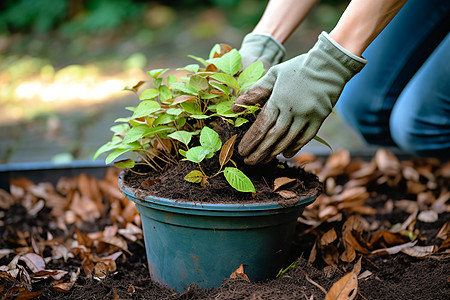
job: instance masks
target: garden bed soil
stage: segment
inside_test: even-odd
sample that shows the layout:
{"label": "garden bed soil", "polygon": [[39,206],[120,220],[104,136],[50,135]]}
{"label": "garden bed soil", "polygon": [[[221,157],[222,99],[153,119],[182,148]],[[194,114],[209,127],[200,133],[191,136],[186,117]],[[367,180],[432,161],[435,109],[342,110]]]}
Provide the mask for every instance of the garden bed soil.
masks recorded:
{"label": "garden bed soil", "polygon": [[[351,270],[354,264],[340,264],[334,268],[327,268],[323,262],[318,262],[313,265],[308,265],[306,259],[314,241],[308,238],[298,236],[293,249],[300,255],[295,266],[276,279],[258,283],[251,283],[238,279],[227,279],[219,288],[203,290],[193,286],[183,293],[178,293],[151,280],[148,271],[144,246],[129,242],[129,253],[125,259],[117,261],[117,271],[100,281],[87,277],[82,272],[78,280],[69,292],[64,293],[53,290],[51,281],[47,280],[33,285],[33,291],[44,291],[35,299],[198,299],[290,299],[312,299],[324,299],[324,292],[310,282],[314,282],[327,290],[347,272]],[[370,270],[374,274],[368,278],[359,281],[359,293],[366,299],[429,299],[440,300],[449,299],[450,294],[449,273],[450,264],[448,260],[441,261],[435,258],[419,259],[411,258],[404,254],[362,258],[362,270]],[[14,206],[6,219],[9,228],[2,232],[0,248],[11,248],[15,245],[10,242],[12,227],[27,232],[40,227],[43,231],[53,231],[49,226],[49,210],[42,211],[37,218],[28,218],[23,207]],[[432,240],[438,230],[450,216],[447,212],[429,231],[429,224],[417,223],[419,229],[426,229],[424,238]],[[52,269],[63,268],[77,269],[81,264],[81,260],[71,260],[67,262],[53,263],[47,266]],[[0,293],[3,299],[11,299],[15,297],[5,297],[6,292],[11,286],[11,282],[5,282],[0,276]],[[98,229],[111,222],[107,218],[94,225],[91,230]],[[393,214],[391,220],[402,222],[401,214]],[[297,234],[301,235],[305,228],[299,224]],[[0,265],[7,263],[6,258],[1,258]],[[385,218],[382,214],[377,218]],[[341,224],[334,224],[337,228]]]}

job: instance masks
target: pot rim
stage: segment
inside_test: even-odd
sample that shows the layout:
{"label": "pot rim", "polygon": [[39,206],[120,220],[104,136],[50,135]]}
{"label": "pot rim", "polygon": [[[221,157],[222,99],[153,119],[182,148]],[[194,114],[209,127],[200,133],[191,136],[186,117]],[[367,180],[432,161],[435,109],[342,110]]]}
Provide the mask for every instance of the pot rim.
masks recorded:
{"label": "pot rim", "polygon": [[119,177],[119,188],[126,196],[137,200],[136,202],[142,205],[155,205],[178,208],[196,210],[225,211],[262,211],[277,210],[289,207],[306,206],[314,201],[320,194],[320,192],[306,197],[302,197],[293,205],[285,206],[281,205],[277,202],[246,203],[242,204],[238,203],[204,203],[179,200],[174,200],[150,195],[143,198],[138,196],[129,188],[124,186],[123,178]]}

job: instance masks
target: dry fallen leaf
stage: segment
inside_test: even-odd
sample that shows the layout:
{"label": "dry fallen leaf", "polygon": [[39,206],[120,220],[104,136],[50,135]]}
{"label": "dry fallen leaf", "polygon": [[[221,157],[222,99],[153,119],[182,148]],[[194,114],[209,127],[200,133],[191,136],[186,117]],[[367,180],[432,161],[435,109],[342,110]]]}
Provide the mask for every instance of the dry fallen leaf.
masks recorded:
{"label": "dry fallen leaf", "polygon": [[439,217],[437,213],[436,212],[432,210],[427,210],[429,211],[421,211],[417,217],[418,220],[422,222],[431,223],[433,223],[437,221]]}
{"label": "dry fallen leaf", "polygon": [[45,262],[43,258],[39,255],[33,253],[29,253],[20,257],[19,260],[24,261],[28,268],[34,273],[41,271],[45,269]]}
{"label": "dry fallen leaf", "polygon": [[351,300],[356,298],[358,291],[358,280],[357,276],[354,272],[350,272],[343,277],[332,285],[332,286],[326,295],[326,300]]}
{"label": "dry fallen leaf", "polygon": [[447,221],[442,227],[436,236],[436,238],[440,239],[445,240],[450,237],[450,221]]}
{"label": "dry fallen leaf", "polygon": [[66,292],[70,290],[74,284],[73,282],[69,282],[67,283],[60,283],[53,285],[53,289],[59,292]]}
{"label": "dry fallen leaf", "polygon": [[380,148],[376,153],[374,158],[378,168],[380,171],[389,173],[392,172],[398,172],[400,168],[400,163],[398,159],[393,153],[388,150],[384,148]]}
{"label": "dry fallen leaf", "polygon": [[414,246],[409,248],[405,248],[400,251],[410,256],[421,258],[426,257],[431,255],[436,251],[437,247],[433,245],[429,246]]}
{"label": "dry fallen leaf", "polygon": [[293,182],[297,180],[296,179],[285,177],[279,177],[274,180],[274,187],[273,191],[275,191],[281,187],[288,184]]}
{"label": "dry fallen leaf", "polygon": [[282,191],[278,191],[277,194],[278,194],[284,198],[288,199],[297,197],[298,196],[295,192],[284,190],[280,190]]}
{"label": "dry fallen leaf", "polygon": [[229,278],[236,279],[234,278],[242,279],[250,283],[250,281],[248,277],[244,272],[244,268],[242,263],[230,276]]}
{"label": "dry fallen leaf", "polygon": [[391,255],[396,254],[403,250],[404,249],[413,247],[418,242],[416,241],[412,242],[410,242],[400,245],[388,248],[379,249],[372,251],[372,254],[383,255]]}
{"label": "dry fallen leaf", "polygon": [[321,244],[323,245],[327,245],[333,242],[337,239],[337,235],[335,230],[333,228],[329,230],[329,231],[322,235],[321,240]]}

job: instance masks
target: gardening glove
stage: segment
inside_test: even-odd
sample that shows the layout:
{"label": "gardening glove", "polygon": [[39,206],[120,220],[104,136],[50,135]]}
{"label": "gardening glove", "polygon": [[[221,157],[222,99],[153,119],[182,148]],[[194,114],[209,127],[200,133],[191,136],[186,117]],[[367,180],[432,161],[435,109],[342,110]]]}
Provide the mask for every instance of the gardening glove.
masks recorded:
{"label": "gardening glove", "polygon": [[324,120],[331,112],[346,83],[364,67],[368,61],[351,53],[338,44],[327,33],[322,32],[313,48],[308,52],[270,68],[266,75],[257,82],[248,90],[237,98],[232,107],[232,111],[239,112],[245,110],[240,105],[259,105],[263,106],[255,121],[246,133],[239,144],[238,150],[245,163],[252,165],[262,162],[266,163],[283,151],[284,157],[291,157],[297,153],[299,149],[314,137]]}
{"label": "gardening glove", "polygon": [[243,67],[245,68],[257,61],[262,61],[266,71],[272,66],[279,63],[285,55],[285,50],[284,46],[275,39],[275,38],[268,34],[262,34],[250,33],[245,36],[242,43],[239,53],[241,54]]}

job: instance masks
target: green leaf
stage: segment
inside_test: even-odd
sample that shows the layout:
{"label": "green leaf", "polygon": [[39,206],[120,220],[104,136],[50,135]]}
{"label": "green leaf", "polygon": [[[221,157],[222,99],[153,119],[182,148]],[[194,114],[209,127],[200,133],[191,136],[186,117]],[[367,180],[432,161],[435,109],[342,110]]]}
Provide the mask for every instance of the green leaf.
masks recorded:
{"label": "green leaf", "polygon": [[117,135],[117,134],[121,134],[127,132],[130,128],[131,127],[127,124],[119,124],[121,125],[116,125],[111,127],[110,130]]}
{"label": "green leaf", "polygon": [[208,64],[205,59],[195,56],[191,55],[189,55],[187,56],[199,62],[205,66],[205,68]]}
{"label": "green leaf", "polygon": [[198,90],[203,90],[208,88],[209,86],[207,79],[206,79],[203,77],[196,75],[191,76],[189,82],[190,85]]}
{"label": "green leaf", "polygon": [[187,94],[196,96],[198,93],[197,89],[196,89],[189,84],[188,83],[180,82],[175,82],[177,83],[172,83],[171,86],[177,91]]}
{"label": "green leaf", "polygon": [[229,88],[225,85],[215,82],[210,82],[210,85],[219,90],[220,91],[221,91],[227,96],[229,96],[231,93]]}
{"label": "green leaf", "polygon": [[189,182],[196,183],[200,183],[203,179],[204,176],[202,172],[198,170],[193,170],[184,177],[185,180]]}
{"label": "green leaf", "polygon": [[114,119],[114,123],[128,123],[132,118],[133,117],[129,117],[125,118],[117,118],[115,121]]}
{"label": "green leaf", "polygon": [[242,67],[241,59],[241,55],[239,53],[236,49],[232,49],[232,50],[220,57],[221,58],[214,59],[214,64],[217,68],[230,75],[235,75]]}
{"label": "green leaf", "polygon": [[98,157],[99,156],[104,153],[112,150],[115,149],[121,144],[122,140],[122,139],[118,137],[117,136],[115,140],[113,136],[113,140],[108,142],[100,147],[95,153],[93,157],[94,162]]}
{"label": "green leaf", "polygon": [[181,155],[184,157],[186,157],[186,152],[188,152],[182,149],[179,149],[178,151],[180,154]]}
{"label": "green leaf", "polygon": [[172,93],[168,87],[169,86],[163,85],[159,88],[160,96],[160,100],[161,102],[165,102],[170,99],[172,98]]}
{"label": "green leaf", "polygon": [[200,163],[210,152],[211,151],[201,146],[197,146],[190,149],[186,152],[186,159],[195,163]]}
{"label": "green leaf", "polygon": [[139,139],[143,137],[145,131],[149,129],[149,126],[147,125],[140,125],[133,127],[127,132],[125,137],[123,141],[123,144],[127,144],[138,140]]}
{"label": "green leaf", "polygon": [[207,77],[212,75],[216,73],[216,72],[209,71],[206,71],[202,72],[198,72],[194,75],[198,75],[202,77]]}
{"label": "green leaf", "polygon": [[244,118],[237,118],[235,121],[235,122],[234,126],[237,127],[238,127],[248,122],[248,120]]}
{"label": "green leaf", "polygon": [[263,64],[261,61],[257,61],[252,64],[243,70],[241,74],[240,74],[238,78],[238,82],[240,86],[240,88],[239,92],[241,93],[248,89],[250,87],[260,79],[264,73],[265,72]]}
{"label": "green leaf", "polygon": [[206,119],[211,117],[211,116],[200,114],[198,115],[192,115],[189,117],[196,119]]}
{"label": "green leaf", "polygon": [[158,78],[154,79],[154,84],[156,88],[159,88],[161,85],[163,79],[161,78]]}
{"label": "green leaf", "polygon": [[183,127],[186,123],[186,118],[184,117],[179,117],[175,119],[175,123],[177,127],[178,125],[178,129],[179,128]]}
{"label": "green leaf", "polygon": [[254,113],[261,108],[257,106],[247,105],[236,104],[239,106],[245,108],[252,113]]}
{"label": "green leaf", "polygon": [[167,114],[176,116],[180,115],[183,111],[183,109],[179,108],[170,108],[172,109],[168,109],[166,112]]}
{"label": "green leaf", "polygon": [[204,93],[206,94],[201,95],[201,99],[207,100],[216,98],[222,96],[220,95],[208,93]]}
{"label": "green leaf", "polygon": [[199,69],[199,65],[197,64],[191,64],[189,65],[188,65],[182,68],[177,68],[177,70],[184,70],[189,72],[196,73]]}
{"label": "green leaf", "polygon": [[163,124],[167,124],[174,121],[175,120],[175,116],[171,115],[166,113],[167,114],[163,114],[156,119],[153,123],[154,127],[155,126]]}
{"label": "green leaf", "polygon": [[187,112],[190,114],[195,115],[201,115],[202,113],[200,106],[196,103],[192,102],[183,102],[182,104],[181,102],[181,107]]}
{"label": "green leaf", "polygon": [[148,74],[152,77],[156,79],[157,78],[164,73],[170,69],[156,69],[148,71]]}
{"label": "green leaf", "polygon": [[168,75],[167,78],[167,84],[168,86],[172,86],[173,83],[177,83],[178,81],[177,77],[174,75]]}
{"label": "green leaf", "polygon": [[119,156],[127,152],[139,149],[140,148],[141,148],[140,144],[136,142],[128,144],[124,145],[123,145],[116,149],[111,153],[108,155],[105,161],[106,165],[110,163]]}
{"label": "green leaf", "polygon": [[145,89],[141,94],[139,98],[141,100],[147,100],[152,99],[158,96],[159,95],[159,91],[156,89]]}
{"label": "green leaf", "polygon": [[239,115],[243,113],[235,113],[231,111],[231,107],[233,103],[233,101],[226,101],[219,103],[216,108],[217,114],[224,117],[229,117],[231,118],[239,116]]}
{"label": "green leaf", "polygon": [[227,74],[221,73],[217,73],[213,75],[210,77],[218,81],[226,84],[232,87],[237,90],[239,87],[237,80],[234,77]]}
{"label": "green leaf", "polygon": [[209,150],[213,153],[221,149],[222,145],[222,141],[221,141],[218,133],[212,129],[208,127],[204,127],[201,132],[200,135],[200,144],[205,148]]}
{"label": "green leaf", "polygon": [[317,135],[313,137],[313,139],[321,143],[326,146],[333,152],[333,150],[330,144],[318,136]]}
{"label": "green leaf", "polygon": [[239,169],[230,167],[226,167],[224,170],[224,175],[226,179],[231,186],[238,191],[243,192],[251,192],[255,193],[256,192],[253,184],[249,178],[241,171]]}
{"label": "green leaf", "polygon": [[160,110],[161,108],[159,103],[153,100],[144,100],[144,101],[140,103],[134,112],[132,118],[136,119],[138,118],[147,116],[151,114]]}
{"label": "green leaf", "polygon": [[135,162],[134,160],[130,158],[130,159],[123,160],[115,162],[114,161],[114,166],[125,169],[132,168],[135,166]]}
{"label": "green leaf", "polygon": [[182,131],[177,131],[168,135],[168,137],[179,141],[183,143],[187,146],[188,146],[189,142],[190,142],[193,135],[193,133],[192,132]]}
{"label": "green leaf", "polygon": [[150,127],[147,125],[139,125],[130,129],[127,133],[123,141],[123,144],[127,144],[138,140],[138,139],[146,137],[155,134],[159,134],[175,130],[173,127],[167,126],[162,126]]}

